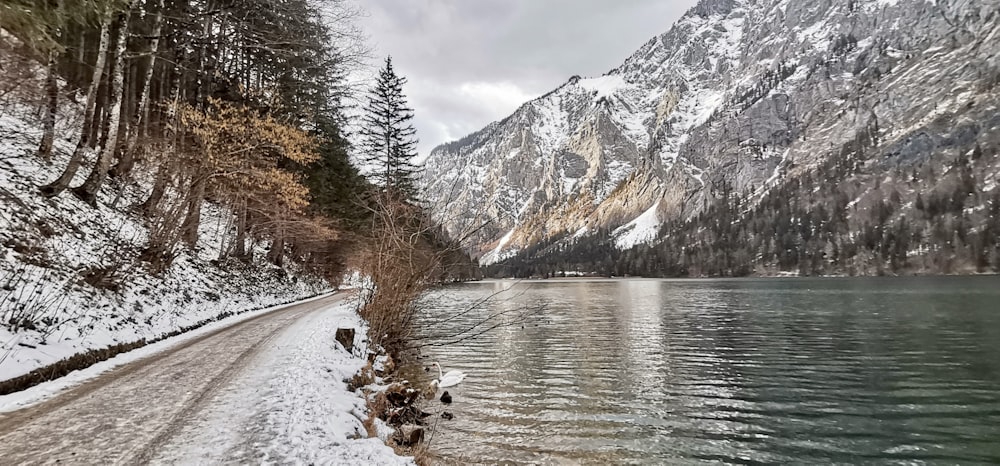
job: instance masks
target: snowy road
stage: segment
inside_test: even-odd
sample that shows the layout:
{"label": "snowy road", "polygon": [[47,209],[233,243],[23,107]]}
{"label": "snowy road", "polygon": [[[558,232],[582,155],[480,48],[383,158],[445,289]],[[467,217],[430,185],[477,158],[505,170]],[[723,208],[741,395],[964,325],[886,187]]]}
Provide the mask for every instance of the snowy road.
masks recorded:
{"label": "snowy road", "polygon": [[[0,456],[4,464],[45,463],[95,464],[194,463],[212,462],[311,461],[335,462],[359,459],[402,461],[376,439],[348,440],[357,436],[362,401],[342,388],[341,379],[360,367],[360,359],[352,357],[331,339],[336,325],[360,323],[339,294],[294,305],[220,329],[178,347],[119,368],[72,389],[44,403],[15,412],[0,414]],[[290,444],[308,446],[302,450],[274,450],[272,446]],[[314,405],[308,416],[289,415],[289,411],[305,409],[302,405]],[[327,423],[337,420],[330,428],[309,428],[318,419]],[[300,433],[281,424],[299,424]]]}

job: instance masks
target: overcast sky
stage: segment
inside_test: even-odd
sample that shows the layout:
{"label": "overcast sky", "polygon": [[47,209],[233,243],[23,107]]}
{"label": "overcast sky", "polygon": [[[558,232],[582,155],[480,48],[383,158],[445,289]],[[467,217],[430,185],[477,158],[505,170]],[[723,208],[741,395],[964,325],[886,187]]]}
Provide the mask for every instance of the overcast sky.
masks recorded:
{"label": "overcast sky", "polygon": [[688,9],[695,4],[696,0],[366,0],[360,4],[367,11],[360,23],[368,37],[375,65],[380,65],[386,55],[392,55],[396,71],[410,80],[405,91],[414,110],[422,157],[439,144],[460,138],[510,114],[523,103],[555,88],[574,75],[598,76],[616,67],[648,40],[666,31]]}

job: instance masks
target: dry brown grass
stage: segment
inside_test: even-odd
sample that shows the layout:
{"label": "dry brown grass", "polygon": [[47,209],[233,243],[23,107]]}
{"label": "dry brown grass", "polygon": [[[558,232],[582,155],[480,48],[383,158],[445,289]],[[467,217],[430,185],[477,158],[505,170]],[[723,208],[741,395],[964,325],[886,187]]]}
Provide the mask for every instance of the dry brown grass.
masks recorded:
{"label": "dry brown grass", "polygon": [[378,438],[378,432],[375,423],[375,419],[380,419],[385,417],[386,413],[391,406],[384,393],[380,392],[372,396],[368,393],[365,394],[368,417],[362,422],[365,428],[369,438]]}
{"label": "dry brown grass", "polygon": [[371,363],[369,362],[356,374],[352,378],[347,381],[349,391],[354,392],[358,389],[368,386],[375,383],[375,374]]}
{"label": "dry brown grass", "polygon": [[410,456],[414,458],[415,463],[419,466],[430,466],[435,464],[436,458],[430,449],[429,444],[425,443],[422,443],[413,447],[408,447],[392,446],[396,454],[402,456]]}

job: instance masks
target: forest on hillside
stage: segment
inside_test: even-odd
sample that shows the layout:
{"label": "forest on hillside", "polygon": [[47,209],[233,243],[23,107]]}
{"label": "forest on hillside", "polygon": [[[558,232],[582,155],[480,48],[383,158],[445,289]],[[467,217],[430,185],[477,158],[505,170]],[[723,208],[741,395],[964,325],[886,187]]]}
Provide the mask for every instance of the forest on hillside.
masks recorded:
{"label": "forest on hillside", "polygon": [[[334,27],[356,13],[336,3],[323,12],[306,1],[128,0],[65,0],[40,2],[19,0],[1,5],[0,26],[14,38],[4,37],[2,50],[12,64],[4,69],[6,92],[18,91],[42,110],[43,134],[36,155],[52,161],[54,139],[74,140],[75,147],[60,176],[40,188],[46,198],[72,194],[93,206],[102,188],[121,190],[137,181],[148,183],[149,193],[138,207],[150,227],[149,240],[140,257],[158,271],[169,267],[178,246],[197,244],[203,204],[209,201],[233,210],[235,232],[223,256],[247,260],[248,241],[270,243],[267,259],[280,265],[287,253],[321,269],[336,263],[338,232],[360,220],[364,213],[356,201],[365,184],[348,160],[343,132],[342,94],[345,74],[356,64],[355,37]],[[68,118],[61,109],[76,105],[83,115],[73,124],[56,127],[57,118]],[[24,89],[40,66],[45,70],[43,89]],[[84,182],[71,187],[78,172],[87,174]]]}
{"label": "forest on hillside", "polygon": [[[350,161],[348,136],[347,95],[363,101],[363,90],[347,88],[348,75],[364,66],[367,53],[354,21],[361,12],[345,1],[271,0],[228,1],[220,0],[11,0],[0,5],[4,84],[0,91],[7,105],[28,106],[38,117],[43,132],[35,155],[51,164],[61,164],[60,175],[38,189],[43,197],[73,196],[95,207],[102,191],[113,193],[105,203],[124,204],[122,192],[136,186],[145,193],[140,203],[129,207],[142,215],[149,238],[137,257],[155,273],[168,269],[180,250],[197,246],[204,208],[209,203],[231,212],[229,231],[218,259],[252,260],[255,247],[266,247],[265,260],[279,266],[289,257],[319,274],[337,280],[358,240],[370,235],[381,184],[367,180]],[[437,229],[424,225],[424,246],[443,249],[456,261],[469,260],[453,250]],[[68,160],[55,156],[58,141],[71,141],[75,146]],[[368,162],[379,164],[379,152],[396,149],[362,147]],[[361,120],[362,131],[378,133],[379,120]],[[409,151],[382,161],[387,166],[398,159],[415,156],[412,143]]]}
{"label": "forest on hillside", "polygon": [[[723,179],[714,186],[715,199],[693,218],[665,222],[655,240],[623,251],[616,247],[614,232],[605,229],[581,238],[553,237],[521,252],[517,256],[486,268],[486,276],[549,277],[582,274],[609,276],[682,277],[733,277],[790,274],[802,276],[1000,273],[1000,188],[988,169],[998,163],[998,147],[980,144],[974,137],[950,153],[937,153],[932,158],[908,160],[897,156],[877,155],[892,150],[869,135],[878,133],[874,127],[828,156],[824,164],[759,193],[734,191]],[[941,119],[940,128],[951,128],[953,123]]]}

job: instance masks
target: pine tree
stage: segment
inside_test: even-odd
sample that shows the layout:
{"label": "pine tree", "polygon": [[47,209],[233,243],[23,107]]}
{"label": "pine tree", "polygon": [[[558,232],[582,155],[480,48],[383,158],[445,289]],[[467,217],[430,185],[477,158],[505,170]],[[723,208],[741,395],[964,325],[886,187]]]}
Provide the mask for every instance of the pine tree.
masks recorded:
{"label": "pine tree", "polygon": [[416,155],[416,131],[412,125],[413,111],[407,104],[403,89],[406,79],[397,75],[393,69],[391,57],[387,57],[384,68],[380,72],[377,84],[370,92],[369,103],[365,110],[360,148],[363,152],[362,159],[369,168],[369,177],[373,183],[383,188],[388,195],[414,201],[418,195],[415,180],[420,168],[412,162]]}

